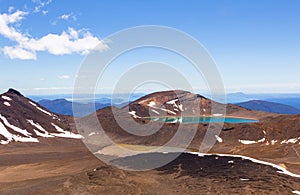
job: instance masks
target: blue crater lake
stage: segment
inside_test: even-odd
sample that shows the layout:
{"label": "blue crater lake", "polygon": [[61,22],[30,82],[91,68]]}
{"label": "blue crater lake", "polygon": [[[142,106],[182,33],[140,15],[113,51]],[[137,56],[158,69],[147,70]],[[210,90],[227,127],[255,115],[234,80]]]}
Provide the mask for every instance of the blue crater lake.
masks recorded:
{"label": "blue crater lake", "polygon": [[249,123],[258,122],[258,120],[241,118],[227,117],[224,118],[220,117],[151,117],[150,120],[154,121],[170,123],[184,123],[188,124],[207,123],[223,123],[221,122],[228,123]]}

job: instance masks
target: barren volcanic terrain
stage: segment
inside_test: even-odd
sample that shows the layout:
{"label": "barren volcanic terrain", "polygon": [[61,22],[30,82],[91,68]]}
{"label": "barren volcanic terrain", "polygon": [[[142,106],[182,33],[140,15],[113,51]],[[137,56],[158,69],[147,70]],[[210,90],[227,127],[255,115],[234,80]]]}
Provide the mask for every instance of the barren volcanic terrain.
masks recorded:
{"label": "barren volcanic terrain", "polygon": [[[300,165],[299,161],[300,141],[300,115],[281,115],[249,110],[235,105],[225,105],[227,116],[257,119],[255,123],[227,123],[223,126],[219,123],[184,124],[180,122],[166,123],[151,120],[149,116],[162,117],[167,115],[172,117],[191,116],[211,116],[220,117],[220,113],[212,113],[211,104],[223,105],[212,101],[202,96],[183,91],[154,93],[137,100],[122,108],[109,107],[99,110],[95,113],[80,119],[59,115],[51,112],[14,90],[10,90],[0,96],[0,112],[1,116],[0,125],[0,194],[287,194],[300,193]],[[138,170],[145,168],[150,164],[174,155],[179,157],[151,170],[144,171]],[[204,138],[208,131],[215,145],[205,154],[199,153],[205,151]],[[177,153],[176,148],[188,148],[185,153]],[[152,148],[163,146],[160,152],[151,152]],[[173,138],[179,130],[185,132],[178,138]],[[95,156],[106,159],[107,164],[98,160]],[[133,152],[123,153],[120,149],[126,148]],[[120,170],[119,166],[138,171]],[[169,139],[174,142],[168,143]]]}

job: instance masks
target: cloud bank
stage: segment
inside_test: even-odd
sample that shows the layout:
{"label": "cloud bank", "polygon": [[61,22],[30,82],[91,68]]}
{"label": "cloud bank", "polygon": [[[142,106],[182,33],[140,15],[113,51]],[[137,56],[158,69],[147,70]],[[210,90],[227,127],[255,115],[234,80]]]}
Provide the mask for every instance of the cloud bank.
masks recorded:
{"label": "cloud bank", "polygon": [[89,32],[85,30],[77,30],[70,27],[66,30],[59,34],[51,34],[51,33],[39,38],[32,38],[30,35],[22,33],[22,32],[14,27],[14,23],[15,24],[23,20],[29,12],[18,11],[13,12],[9,13],[0,14],[0,34],[6,38],[16,43],[16,45],[10,46],[5,46],[1,48],[2,53],[7,56],[11,59],[30,60],[37,60],[37,52],[44,51],[54,55],[78,54],[85,55],[95,50],[100,51],[108,49],[108,47],[105,43]]}

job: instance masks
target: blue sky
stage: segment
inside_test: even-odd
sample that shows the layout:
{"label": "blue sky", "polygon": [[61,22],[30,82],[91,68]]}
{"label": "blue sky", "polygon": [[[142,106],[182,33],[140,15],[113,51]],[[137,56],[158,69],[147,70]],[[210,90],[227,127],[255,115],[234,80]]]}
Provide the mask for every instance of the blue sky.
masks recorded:
{"label": "blue sky", "polygon": [[[1,93],[12,87],[20,90],[25,94],[54,94],[71,93],[78,70],[87,53],[94,48],[95,44],[101,43],[103,39],[111,34],[126,28],[142,25],[162,25],[176,28],[189,34],[201,42],[215,60],[222,75],[226,90],[230,92],[242,91],[248,93],[295,93],[300,92],[300,11],[300,0],[264,0],[260,1],[218,0],[162,1],[158,0],[146,1],[89,0],[81,1],[38,0],[29,1],[7,0],[0,0],[0,62],[1,70],[0,75]],[[127,63],[136,60],[131,58],[143,59],[147,56],[159,56],[158,60],[165,58],[170,55],[165,53],[151,50],[144,50],[127,57]],[[194,75],[180,60],[176,60],[175,67],[188,75]],[[193,88],[202,89],[202,82],[194,78]],[[109,74],[117,74],[119,69],[116,63]],[[108,79],[104,82],[106,88],[112,87],[113,82]],[[101,49],[105,50],[105,43]]]}

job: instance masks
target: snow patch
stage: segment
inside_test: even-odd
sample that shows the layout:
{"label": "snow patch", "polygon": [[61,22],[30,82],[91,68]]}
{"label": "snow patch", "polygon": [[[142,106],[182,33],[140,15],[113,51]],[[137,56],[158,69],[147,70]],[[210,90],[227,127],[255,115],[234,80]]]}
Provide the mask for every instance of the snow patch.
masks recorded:
{"label": "snow patch", "polygon": [[263,129],[263,134],[266,135],[266,131],[264,130]]}
{"label": "snow patch", "polygon": [[276,140],[271,140],[271,145],[275,145],[275,143],[279,142]]}
{"label": "snow patch", "polygon": [[[263,138],[257,141],[247,140],[241,140],[239,139],[238,141],[243,144],[246,145],[254,144],[258,143],[262,143],[266,141],[266,138]],[[268,143],[267,144],[268,146]]]}
{"label": "snow patch", "polygon": [[184,111],[183,106],[182,104],[179,104],[178,107],[181,111]]}
{"label": "snow patch", "polygon": [[161,114],[159,112],[153,109],[151,109],[151,111],[158,115]]}
{"label": "snow patch", "polygon": [[10,101],[12,100],[10,97],[2,95],[1,98],[5,100]]}
{"label": "snow patch", "polygon": [[9,144],[9,141],[0,140],[0,144],[3,145]]}
{"label": "snow patch", "polygon": [[53,114],[41,108],[34,103],[30,101],[28,102],[35,107],[40,111],[50,116],[53,116]]}
{"label": "snow patch", "polygon": [[[38,131],[34,129],[34,133],[35,132],[37,136],[46,137],[55,137],[51,135],[50,136],[49,132],[48,132],[39,124],[32,121],[34,120],[31,120],[27,119],[27,120],[31,125],[35,127],[39,130],[41,131],[39,131]],[[44,133],[39,132],[42,131]]]}
{"label": "snow patch", "polygon": [[259,160],[250,157],[239,155],[221,154],[209,154],[194,152],[186,152],[188,153],[198,155],[200,157],[210,156],[215,155],[225,157],[231,157],[240,158],[245,160],[249,160],[255,163],[261,164],[273,167],[274,168],[278,169],[278,173],[289,175],[289,176],[294,177],[300,178],[300,175],[296,174],[293,173],[278,165],[272,163]]}
{"label": "snow patch", "polygon": [[6,126],[17,132],[22,134],[28,137],[31,135],[32,135],[32,134],[28,132],[28,131],[15,126],[10,124],[6,118],[0,114],[0,118]]}
{"label": "snow patch", "polygon": [[249,179],[240,178],[241,181],[249,181]]}
{"label": "snow patch", "polygon": [[44,132],[47,132],[40,124],[32,122],[34,121],[32,120],[27,119],[27,120],[31,125]]}
{"label": "snow patch", "polygon": [[132,115],[133,118],[141,118],[141,117],[136,115],[136,111],[131,111],[127,113],[131,114],[129,115]]}
{"label": "snow patch", "polygon": [[36,107],[38,106],[34,103],[30,101],[29,102],[30,104]]}
{"label": "snow patch", "polygon": [[223,141],[223,139],[217,135],[215,135],[216,138],[219,143],[222,143]]}
{"label": "snow patch", "polygon": [[92,136],[96,134],[95,132],[92,132],[88,134],[88,136]]}
{"label": "snow patch", "polygon": [[62,132],[60,133],[52,133],[50,134],[58,137],[68,138],[81,139],[83,138],[83,136],[79,134],[75,134],[71,132],[63,130],[62,128],[53,123],[50,124],[55,127],[58,132]]}
{"label": "snow patch", "polygon": [[171,100],[165,103],[168,104],[173,105],[174,108],[179,108],[177,104],[175,103],[179,100],[177,99],[173,99],[175,100]]}
{"label": "snow patch", "polygon": [[[176,105],[177,108],[176,102],[178,101],[178,99],[170,100],[170,101],[166,102],[166,104],[173,104],[174,106]],[[175,105],[174,105],[175,104]]]}
{"label": "snow patch", "polygon": [[4,136],[7,140],[8,141],[5,141],[1,140],[1,144],[12,141],[13,139],[13,135],[9,132],[7,130],[3,124],[4,123],[0,122],[0,135]]}
{"label": "snow patch", "polygon": [[261,143],[265,142],[266,138],[263,138],[261,139],[256,142]]}
{"label": "snow patch", "polygon": [[292,193],[300,195],[300,191],[296,190],[292,191]]}
{"label": "snow patch", "polygon": [[176,113],[170,110],[162,108],[159,109],[163,111],[164,111],[170,114],[176,115]]}
{"label": "snow patch", "polygon": [[57,131],[63,133],[65,132],[62,128],[53,123],[51,123],[52,127],[53,125]]}
{"label": "snow patch", "polygon": [[234,164],[234,161],[232,160],[227,162],[230,164]]}
{"label": "snow patch", "polygon": [[220,114],[216,113],[218,114],[213,114],[213,116],[220,117],[224,115],[222,114]]}
{"label": "snow patch", "polygon": [[46,133],[41,133],[41,132],[34,129],[34,133],[35,132],[37,136],[48,138],[51,138],[55,136],[49,134],[48,132]]}
{"label": "snow patch", "polygon": [[2,140],[1,139],[0,144],[7,144],[12,141],[15,140],[13,141],[20,142],[39,142],[37,138],[27,137],[22,137],[18,135],[14,135],[9,132],[3,124],[4,123],[0,122],[0,134],[6,138],[8,140]]}
{"label": "snow patch", "polygon": [[76,134],[69,132],[66,131],[63,135],[63,133],[58,134],[60,133],[51,133],[51,135],[53,135],[57,137],[68,138],[78,139],[82,139],[83,138],[80,134]]}
{"label": "snow patch", "polygon": [[36,138],[30,137],[24,137],[16,136],[16,138],[14,138],[15,141],[20,142],[38,142],[40,141]]}
{"label": "snow patch", "polygon": [[239,142],[246,145],[254,144],[258,143],[256,141],[246,140],[239,140]]}
{"label": "snow patch", "polygon": [[4,105],[9,106],[11,106],[10,103],[5,101],[4,104]]}
{"label": "snow patch", "polygon": [[282,141],[281,144],[286,144],[291,143],[295,144],[300,138],[300,137],[298,138],[290,138],[292,139]]}
{"label": "snow patch", "polygon": [[148,103],[149,108],[150,107],[153,107],[157,104],[153,101],[152,101]]}

